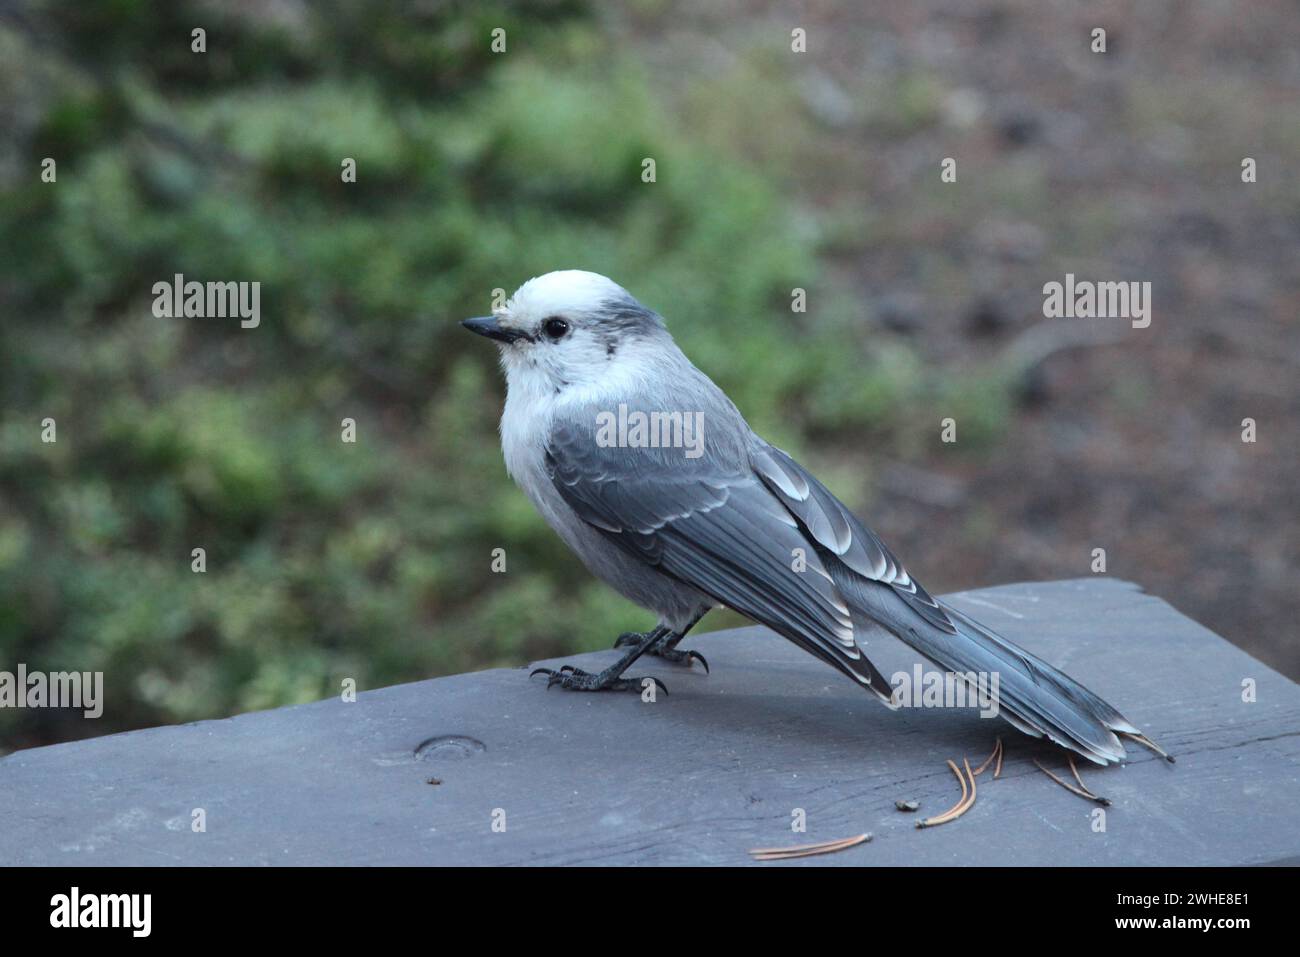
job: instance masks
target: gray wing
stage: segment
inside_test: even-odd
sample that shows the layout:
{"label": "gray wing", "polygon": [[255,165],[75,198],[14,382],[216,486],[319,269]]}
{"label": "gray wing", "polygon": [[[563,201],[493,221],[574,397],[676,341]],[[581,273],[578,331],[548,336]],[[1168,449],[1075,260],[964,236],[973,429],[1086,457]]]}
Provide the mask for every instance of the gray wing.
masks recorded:
{"label": "gray wing", "polygon": [[[601,448],[588,430],[559,426],[552,435],[546,454],[547,471],[560,494],[579,516],[643,560],[767,626],[861,682],[889,703],[890,687],[855,642],[855,618],[859,638],[881,626],[951,672],[1001,674],[1001,715],[1029,735],[1046,736],[1102,765],[1123,759],[1125,751],[1113,732],[1137,731],[1114,708],[1064,673],[929,595],[903,568],[893,554],[816,479],[784,453],[753,438],[743,450],[736,446],[690,461],[680,449]],[[807,568],[800,574],[791,564],[801,554]]]}
{"label": "gray wing", "polygon": [[888,701],[891,688],[856,644],[853,617],[813,542],[808,540],[796,519],[740,455],[727,462],[708,453],[691,460],[682,449],[606,448],[596,443],[590,429],[558,424],[546,448],[546,469],[558,492],[584,521],[662,572],[687,583],[725,605],[765,625],[850,676]]}

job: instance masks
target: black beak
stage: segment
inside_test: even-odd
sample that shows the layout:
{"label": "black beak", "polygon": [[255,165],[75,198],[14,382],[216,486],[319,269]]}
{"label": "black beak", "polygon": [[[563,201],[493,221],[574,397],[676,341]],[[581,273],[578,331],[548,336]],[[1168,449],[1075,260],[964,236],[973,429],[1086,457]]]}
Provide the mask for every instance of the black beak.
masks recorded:
{"label": "black beak", "polygon": [[521,339],[528,338],[527,334],[520,330],[502,327],[494,316],[465,319],[461,322],[462,326],[475,333],[505,343],[511,343]]}

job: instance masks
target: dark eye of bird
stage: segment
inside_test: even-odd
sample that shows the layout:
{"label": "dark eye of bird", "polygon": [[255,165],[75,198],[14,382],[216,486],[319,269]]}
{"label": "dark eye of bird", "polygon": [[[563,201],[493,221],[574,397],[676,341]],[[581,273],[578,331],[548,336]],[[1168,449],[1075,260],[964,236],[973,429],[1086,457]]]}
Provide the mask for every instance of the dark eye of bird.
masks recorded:
{"label": "dark eye of bird", "polygon": [[542,328],[545,334],[552,340],[557,340],[563,337],[569,331],[569,325],[567,321],[558,317],[551,317],[544,320]]}

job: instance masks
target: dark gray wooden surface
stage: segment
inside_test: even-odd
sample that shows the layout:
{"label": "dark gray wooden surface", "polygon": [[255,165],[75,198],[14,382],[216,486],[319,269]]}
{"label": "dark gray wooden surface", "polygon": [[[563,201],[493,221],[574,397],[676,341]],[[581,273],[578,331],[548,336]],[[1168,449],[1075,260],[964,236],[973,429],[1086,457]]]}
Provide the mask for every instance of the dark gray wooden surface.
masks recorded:
{"label": "dark gray wooden surface", "polygon": [[[699,636],[686,643],[709,656],[713,674],[688,673],[656,661],[633,672],[662,675],[672,692],[649,705],[633,695],[548,692],[522,668],[460,675],[362,693],[354,704],[337,700],[19,752],[0,760],[0,864],[314,864],[746,864],[748,847],[805,843],[871,831],[875,840],[837,855],[763,866],[946,864],[1224,865],[1300,861],[1300,687],[1130,584],[1094,579],[1001,587],[951,596],[957,605],[1087,683],[1179,757],[1172,766],[1133,744],[1126,767],[1080,769],[1093,789],[1111,798],[1104,832],[1093,831],[1092,805],[1060,789],[1032,766],[1031,755],[1064,772],[1063,758],[1003,723],[949,710],[890,711],[832,670],[771,633],[755,628]],[[959,795],[945,758],[982,760],[1000,734],[1008,749],[1002,780],[981,776],[978,804],[955,823],[919,832],[894,800],[919,799],[922,815],[946,809]],[[1257,682],[1257,702],[1243,703],[1240,686],[1247,677]],[[794,808],[807,811],[807,834],[790,831]],[[194,808],[206,811],[206,834],[190,830]],[[505,832],[492,831],[494,809],[505,811]],[[614,653],[585,656],[592,671]]]}

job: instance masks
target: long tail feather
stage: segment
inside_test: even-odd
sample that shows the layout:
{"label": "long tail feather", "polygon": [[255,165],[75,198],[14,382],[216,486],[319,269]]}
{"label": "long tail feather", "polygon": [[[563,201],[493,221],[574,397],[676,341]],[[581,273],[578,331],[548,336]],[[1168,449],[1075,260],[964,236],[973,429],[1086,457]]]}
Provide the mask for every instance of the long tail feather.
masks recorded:
{"label": "long tail feather", "polygon": [[892,589],[845,575],[837,583],[852,607],[884,625],[887,629],[938,666],[956,674],[998,674],[998,707],[1000,716],[1020,730],[1034,737],[1045,737],[1101,766],[1122,761],[1127,754],[1118,734],[1142,734],[1112,706],[1071,677],[944,602],[937,603],[954,627],[952,634],[918,617]]}

